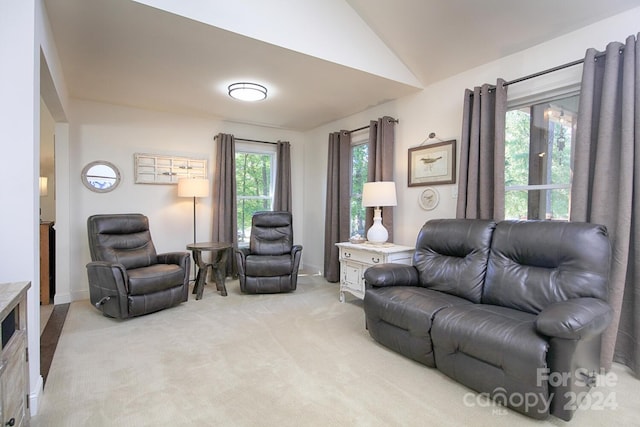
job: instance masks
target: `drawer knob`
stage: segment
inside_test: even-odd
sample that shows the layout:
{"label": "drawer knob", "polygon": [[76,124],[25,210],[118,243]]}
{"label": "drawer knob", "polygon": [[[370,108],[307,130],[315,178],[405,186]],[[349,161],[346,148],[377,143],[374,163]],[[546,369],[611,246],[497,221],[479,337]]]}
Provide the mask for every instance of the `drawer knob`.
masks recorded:
{"label": "drawer knob", "polygon": [[344,253],[345,258],[350,258],[351,256],[351,254],[347,252]]}
{"label": "drawer knob", "polygon": [[11,418],[6,424],[7,426],[11,426],[10,427],[15,425],[15,418]]}
{"label": "drawer knob", "polygon": [[374,258],[372,257],[371,259],[373,263],[377,263],[376,264],[380,262],[380,258]]}

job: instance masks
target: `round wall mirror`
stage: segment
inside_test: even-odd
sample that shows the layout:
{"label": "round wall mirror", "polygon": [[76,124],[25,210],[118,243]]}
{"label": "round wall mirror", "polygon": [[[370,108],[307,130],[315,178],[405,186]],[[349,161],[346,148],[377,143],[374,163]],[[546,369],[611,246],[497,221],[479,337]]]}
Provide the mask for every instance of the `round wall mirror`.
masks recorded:
{"label": "round wall mirror", "polygon": [[117,187],[121,180],[121,176],[117,167],[112,163],[105,161],[95,161],[88,164],[83,168],[81,176],[82,181],[85,186],[92,191],[102,193],[110,192]]}

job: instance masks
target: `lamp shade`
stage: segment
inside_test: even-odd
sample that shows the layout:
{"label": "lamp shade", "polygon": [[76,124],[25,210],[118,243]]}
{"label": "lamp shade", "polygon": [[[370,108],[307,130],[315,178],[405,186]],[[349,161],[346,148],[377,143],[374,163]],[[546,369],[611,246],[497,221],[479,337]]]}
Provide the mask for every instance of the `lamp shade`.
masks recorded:
{"label": "lamp shade", "polygon": [[178,197],[207,197],[209,194],[209,180],[205,178],[180,178],[178,181]]}
{"label": "lamp shade", "polygon": [[364,183],[363,188],[362,205],[366,207],[397,206],[395,182],[391,181],[379,181],[377,182],[370,182]]}

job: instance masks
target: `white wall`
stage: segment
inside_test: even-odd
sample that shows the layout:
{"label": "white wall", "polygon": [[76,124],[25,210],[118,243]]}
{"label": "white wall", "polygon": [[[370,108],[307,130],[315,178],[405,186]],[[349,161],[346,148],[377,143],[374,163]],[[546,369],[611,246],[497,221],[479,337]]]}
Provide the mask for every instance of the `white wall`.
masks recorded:
{"label": "white wall", "polygon": [[40,375],[39,318],[39,213],[38,188],[39,166],[39,77],[38,21],[39,2],[34,0],[0,1],[0,56],[2,63],[0,70],[0,127],[2,131],[0,146],[4,154],[0,169],[0,199],[3,205],[0,216],[3,227],[2,237],[0,241],[0,282],[30,281],[32,285],[27,294],[27,312],[29,364],[29,393],[31,412],[37,411],[42,388],[42,379]]}
{"label": "white wall", "polygon": [[[400,244],[413,245],[420,227],[429,219],[455,217],[455,210],[457,185],[440,185],[436,187],[440,194],[440,203],[434,211],[426,212],[418,206],[418,197],[424,187],[407,187],[407,167],[408,149],[421,144],[430,132],[434,132],[443,140],[457,139],[459,154],[464,90],[487,83],[495,83],[500,76],[508,81],[578,59],[583,58],[587,47],[603,50],[608,42],[625,40],[627,36],[637,33],[640,29],[640,7],[630,11],[599,22],[551,41],[491,63],[473,69],[426,87],[422,92],[399,99],[315,129],[307,134],[307,147],[305,151],[305,176],[318,179],[307,179],[304,192],[305,242],[306,267],[323,269],[324,215],[326,188],[327,145],[329,132],[345,129],[354,129],[368,124],[370,120],[386,115],[399,119],[396,129],[395,174],[399,204],[394,211],[394,241]],[[550,90],[557,87],[568,86],[579,81],[581,66],[567,71],[509,86],[509,99],[527,96],[533,92]]]}
{"label": "white wall", "polygon": [[[291,142],[294,228],[297,243],[305,237],[302,227],[302,199],[304,143],[302,133],[222,122],[206,118],[192,117],[71,99],[70,106],[68,182],[69,194],[69,252],[68,257],[69,281],[57,281],[55,302],[60,303],[88,298],[88,284],[85,266],[90,260],[87,238],[86,221],[90,215],[102,213],[142,213],[148,216],[154,243],[158,252],[185,251],[186,245],[192,241],[193,229],[193,198],[177,198],[177,185],[135,184],[134,153],[148,153],[205,158],[208,162],[209,176],[213,175],[214,149],[214,135],[220,132],[231,133],[240,138],[270,141],[287,140]],[[107,193],[96,193],[89,190],[80,182],[82,167],[95,160],[106,160],[119,167],[123,181],[114,191]],[[211,241],[212,197],[197,199],[197,241]]]}

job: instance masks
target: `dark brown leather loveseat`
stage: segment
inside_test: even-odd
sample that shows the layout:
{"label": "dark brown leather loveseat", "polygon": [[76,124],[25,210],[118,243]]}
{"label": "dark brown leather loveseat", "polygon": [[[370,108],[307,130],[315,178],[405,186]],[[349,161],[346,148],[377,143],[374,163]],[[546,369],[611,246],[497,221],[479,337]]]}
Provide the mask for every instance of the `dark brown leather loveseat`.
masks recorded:
{"label": "dark brown leather loveseat", "polygon": [[435,368],[472,389],[490,396],[497,402],[531,417],[541,419],[551,414],[565,420],[570,420],[581,399],[594,384],[600,369],[600,348],[601,334],[611,321],[612,311],[606,301],[611,250],[605,227],[596,224],[541,221],[505,221],[497,223],[483,220],[445,219],[428,221],[419,233],[412,265],[386,264],[369,268],[364,275],[367,286],[364,302],[367,328],[376,341],[416,361]]}

